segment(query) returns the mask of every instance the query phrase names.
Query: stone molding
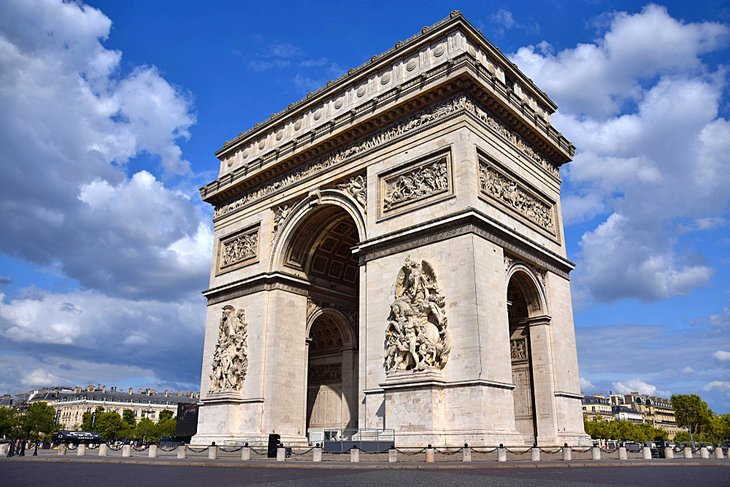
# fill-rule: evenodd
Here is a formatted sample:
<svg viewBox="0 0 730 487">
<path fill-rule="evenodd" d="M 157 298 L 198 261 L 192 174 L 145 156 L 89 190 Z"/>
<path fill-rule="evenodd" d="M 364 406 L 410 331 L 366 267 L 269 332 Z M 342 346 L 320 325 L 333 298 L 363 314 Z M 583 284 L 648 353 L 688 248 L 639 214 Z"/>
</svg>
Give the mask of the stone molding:
<svg viewBox="0 0 730 487">
<path fill-rule="evenodd" d="M 208 300 L 208 306 L 228 301 L 237 298 L 259 292 L 278 290 L 282 290 L 296 294 L 303 295 L 307 295 L 308 282 L 291 275 L 276 272 L 274 273 L 262 273 L 248 278 L 235 281 L 231 283 L 204 291 L 203 294 Z"/>
<path fill-rule="evenodd" d="M 357 251 L 359 252 L 361 265 L 368 261 L 422 247 L 432 243 L 468 234 L 475 234 L 500 246 L 510 253 L 541 268 L 567 279 L 574 266 L 572 262 L 528 238 L 518 234 L 498 221 L 474 208 L 469 208 L 462 211 L 387 234 L 358 244 Z"/>
<path fill-rule="evenodd" d="M 523 152 L 532 162 L 552 176 L 558 178 L 559 170 L 499 118 L 485 109 L 465 94 L 460 94 L 445 101 L 429 107 L 390 125 L 384 129 L 349 144 L 342 148 L 316 158 L 311 161 L 270 179 L 264 183 L 245 192 L 232 202 L 216 207 L 214 211 L 214 220 L 245 207 L 265 197 L 270 196 L 301 181 L 335 167 L 371 151 L 380 146 L 395 141 L 406 135 L 461 113 L 468 113 L 517 149 Z"/>
<path fill-rule="evenodd" d="M 258 261 L 259 243 L 260 237 L 259 233 L 260 223 L 256 225 L 240 230 L 230 235 L 223 237 L 219 240 L 218 247 L 216 270 L 216 274 L 227 272 Z"/>
<path fill-rule="evenodd" d="M 421 33 L 403 42 L 397 42 L 392 49 L 380 55 L 373 56 L 370 61 L 357 68 L 350 69 L 347 74 L 337 80 L 328 82 L 323 88 L 290 105 L 286 110 L 273 115 L 225 144 L 218 153 L 219 157 L 229 153 L 234 146 L 238 149 L 235 156 L 227 158 L 226 165 L 232 165 L 234 157 L 242 161 L 284 145 L 297 136 L 301 137 L 307 129 L 313 130 L 337 114 L 353 110 L 377 98 L 392 85 L 398 88 L 412 79 L 423 79 L 437 67 L 451 63 L 456 56 L 469 56 L 475 64 L 481 66 L 495 79 L 504 85 L 504 89 L 520 109 L 528 108 L 534 114 L 534 118 L 548 122 L 555 105 L 527 78 L 458 13 L 430 27 L 424 27 Z M 443 24 L 455 24 L 451 28 Z"/>
<path fill-rule="evenodd" d="M 317 174 L 355 158 L 373 149 L 397 139 L 404 135 L 452 115 L 465 106 L 467 99 L 466 95 L 460 95 L 430 107 L 391 125 L 369 136 L 357 140 L 340 149 L 317 158 L 303 165 L 294 168 L 278 176 L 267 181 L 263 184 L 244 193 L 233 202 L 217 207 L 214 212 L 214 219 L 218 218 L 245 206 L 249 203 L 273 194 L 312 175 Z"/>
<path fill-rule="evenodd" d="M 533 275 L 544 289 L 546 288 L 545 277 L 546 271 L 528 263 L 523 261 L 505 252 L 504 259 L 505 273 L 508 275 L 514 266 L 518 265 L 522 265 L 526 267 L 531 271 Z"/>
</svg>

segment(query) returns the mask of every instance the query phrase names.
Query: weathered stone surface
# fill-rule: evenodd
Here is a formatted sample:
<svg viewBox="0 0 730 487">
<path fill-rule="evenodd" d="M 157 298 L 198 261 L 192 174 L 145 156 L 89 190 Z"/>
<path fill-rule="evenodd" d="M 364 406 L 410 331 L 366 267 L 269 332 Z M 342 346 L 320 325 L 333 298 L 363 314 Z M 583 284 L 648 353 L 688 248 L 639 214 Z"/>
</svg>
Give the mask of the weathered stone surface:
<svg viewBox="0 0 730 487">
<path fill-rule="evenodd" d="M 284 445 L 319 443 L 333 436 L 355 442 L 394 436 L 397 446 L 533 445 L 589 444 L 583 430 L 569 279 L 573 266 L 566 256 L 561 218 L 559 166 L 569 161 L 575 148 L 549 123 L 556 106 L 457 12 L 446 19 L 225 144 L 217 154 L 221 162 L 219 178 L 201 189 L 203 199 L 213 205 L 216 248 L 209 287 L 198 432 L 194 445 L 264 445 L 271 433 L 279 434 Z M 236 357 L 228 325 L 244 329 L 244 356 L 231 371 L 223 357 Z"/>
</svg>

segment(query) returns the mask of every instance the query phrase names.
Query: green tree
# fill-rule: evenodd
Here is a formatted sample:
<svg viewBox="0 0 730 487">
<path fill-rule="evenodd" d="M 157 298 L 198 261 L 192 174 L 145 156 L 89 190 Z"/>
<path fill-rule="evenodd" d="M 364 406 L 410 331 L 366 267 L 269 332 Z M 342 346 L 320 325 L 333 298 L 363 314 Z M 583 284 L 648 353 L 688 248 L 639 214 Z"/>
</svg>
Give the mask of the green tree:
<svg viewBox="0 0 730 487">
<path fill-rule="evenodd" d="M 155 436 L 154 441 L 158 441 L 162 437 L 171 437 L 175 436 L 176 424 L 176 420 L 173 416 L 173 411 L 169 410 L 163 410 L 160 414 L 159 419 L 155 427 Z"/>
<path fill-rule="evenodd" d="M 135 418 L 133 410 L 128 409 L 124 409 L 123 411 L 122 418 L 127 425 L 132 429 L 135 427 L 136 423 L 136 418 Z"/>
<path fill-rule="evenodd" d="M 167 420 L 172 419 L 174 415 L 173 411 L 168 409 L 164 409 L 166 410 L 161 411 L 159 417 L 159 422 L 161 422 Z"/>
<path fill-rule="evenodd" d="M 672 395 L 671 400 L 678 426 L 689 428 L 695 440 L 699 440 L 710 437 L 712 431 L 713 413 L 707 404 L 698 395 L 692 394 L 687 395 Z"/>
<path fill-rule="evenodd" d="M 25 437 L 34 440 L 40 439 L 51 434 L 55 426 L 55 409 L 44 402 L 35 402 L 30 405 L 25 412 L 21 420 L 21 426 Z"/>
<path fill-rule="evenodd" d="M 14 435 L 14 433 L 18 430 L 19 424 L 19 416 L 14 408 L 6 407 L 0 407 L 0 438 L 8 438 Z"/>
<path fill-rule="evenodd" d="M 150 418 L 144 417 L 137 423 L 134 434 L 134 438 L 140 441 L 145 441 L 150 442 L 156 440 L 155 435 L 155 424 Z"/>
<path fill-rule="evenodd" d="M 125 430 L 128 426 L 117 412 L 98 412 L 95 424 L 95 431 L 102 435 L 107 440 L 114 440 L 123 436 Z"/>
</svg>

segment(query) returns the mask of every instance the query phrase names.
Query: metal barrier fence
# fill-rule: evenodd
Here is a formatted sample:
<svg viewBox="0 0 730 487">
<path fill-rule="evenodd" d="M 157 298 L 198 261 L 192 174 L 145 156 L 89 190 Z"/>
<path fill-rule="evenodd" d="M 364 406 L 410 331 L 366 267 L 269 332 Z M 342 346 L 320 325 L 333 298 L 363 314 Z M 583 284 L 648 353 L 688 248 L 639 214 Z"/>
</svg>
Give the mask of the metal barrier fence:
<svg viewBox="0 0 730 487">
<path fill-rule="evenodd" d="M 629 451 L 624 447 L 604 448 L 597 446 L 590 447 L 552 446 L 529 447 L 519 446 L 471 446 L 465 443 L 463 447 L 392 447 L 384 451 L 360 449 L 357 441 L 348 441 L 353 444 L 346 449 L 327 451 L 319 444 L 312 447 L 277 447 L 275 458 L 269 458 L 267 449 L 261 445 L 251 446 L 247 443 L 241 446 L 212 445 L 199 447 L 187 445 L 168 447 L 156 445 L 124 445 L 113 443 L 104 443 L 93 445 L 60 445 L 57 450 L 42 450 L 40 456 L 56 455 L 97 456 L 103 457 L 114 456 L 141 458 L 195 459 L 243 462 L 269 461 L 286 462 L 366 462 L 370 463 L 421 462 L 493 462 L 588 461 L 613 460 L 624 461 L 636 460 L 711 459 L 719 460 L 729 458 L 722 447 L 673 446 L 665 448 L 662 455 L 656 455 L 652 448 L 646 446 L 638 451 Z M 29 453 L 12 450 L 9 444 L 0 444 L 0 455 L 10 457 Z"/>
</svg>

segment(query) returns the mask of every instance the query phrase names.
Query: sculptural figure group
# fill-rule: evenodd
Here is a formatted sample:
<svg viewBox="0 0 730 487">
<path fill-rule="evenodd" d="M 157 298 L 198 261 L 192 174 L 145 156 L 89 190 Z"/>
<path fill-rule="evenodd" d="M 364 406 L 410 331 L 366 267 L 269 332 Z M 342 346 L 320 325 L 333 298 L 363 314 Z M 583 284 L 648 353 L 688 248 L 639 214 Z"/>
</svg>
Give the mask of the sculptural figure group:
<svg viewBox="0 0 730 487">
<path fill-rule="evenodd" d="M 432 269 L 427 262 L 417 263 L 408 258 L 398 274 L 395 297 L 391 307 L 386 330 L 386 351 L 385 364 L 386 372 L 402 370 L 413 370 L 442 369 L 447 362 L 451 347 L 451 342 L 447 326 L 447 318 L 445 314 L 445 300 L 439 289 Z"/>
<path fill-rule="evenodd" d="M 228 390 L 241 390 L 246 373 L 248 364 L 247 335 L 247 326 L 244 309 L 235 310 L 234 306 L 225 306 L 223 311 L 219 327 L 218 339 L 213 357 L 210 391 L 214 392 Z"/>
</svg>

